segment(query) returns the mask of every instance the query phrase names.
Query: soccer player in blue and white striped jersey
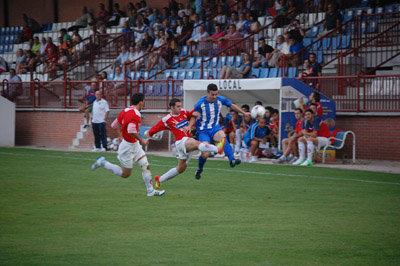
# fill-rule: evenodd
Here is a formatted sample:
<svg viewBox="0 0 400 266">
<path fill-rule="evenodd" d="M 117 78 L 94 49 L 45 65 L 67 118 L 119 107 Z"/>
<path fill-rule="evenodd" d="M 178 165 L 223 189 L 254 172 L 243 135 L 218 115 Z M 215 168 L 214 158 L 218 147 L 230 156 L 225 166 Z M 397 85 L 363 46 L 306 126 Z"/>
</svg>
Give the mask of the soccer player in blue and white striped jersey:
<svg viewBox="0 0 400 266">
<path fill-rule="evenodd" d="M 224 144 L 228 141 L 223 130 L 222 129 L 219 124 L 220 113 L 223 105 L 229 107 L 233 110 L 245 114 L 243 110 L 226 98 L 222 96 L 218 96 L 218 86 L 212 83 L 207 86 L 207 95 L 202 97 L 195 106 L 194 110 L 200 113 L 201 117 L 196 120 L 196 129 L 199 135 L 198 140 L 201 142 L 211 143 L 212 140 L 218 145 L 216 146 L 224 145 L 224 152 L 227 156 L 231 167 L 240 164 L 240 159 L 234 159 L 233 150 L 230 144 L 226 145 Z M 210 153 L 202 152 L 199 158 L 198 167 L 195 175 L 196 179 L 200 179 L 204 165 Z"/>
</svg>

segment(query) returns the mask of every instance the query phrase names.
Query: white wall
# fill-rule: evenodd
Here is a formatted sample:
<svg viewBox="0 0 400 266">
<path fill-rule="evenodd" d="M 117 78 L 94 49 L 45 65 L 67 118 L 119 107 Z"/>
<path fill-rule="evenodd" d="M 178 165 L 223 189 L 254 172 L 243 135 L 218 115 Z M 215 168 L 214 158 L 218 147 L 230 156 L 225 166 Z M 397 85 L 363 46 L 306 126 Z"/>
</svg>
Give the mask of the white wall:
<svg viewBox="0 0 400 266">
<path fill-rule="evenodd" d="M 12 102 L 1 96 L 0 97 L 0 146 L 6 146 L 11 147 L 15 146 L 15 104 Z"/>
</svg>

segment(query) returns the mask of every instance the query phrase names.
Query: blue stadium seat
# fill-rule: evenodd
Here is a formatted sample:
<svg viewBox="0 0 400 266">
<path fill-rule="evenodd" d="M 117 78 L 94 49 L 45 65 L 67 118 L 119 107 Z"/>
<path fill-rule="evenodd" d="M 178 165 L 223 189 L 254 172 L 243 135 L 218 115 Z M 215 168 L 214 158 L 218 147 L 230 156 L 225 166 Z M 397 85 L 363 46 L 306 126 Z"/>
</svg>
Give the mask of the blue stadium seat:
<svg viewBox="0 0 400 266">
<path fill-rule="evenodd" d="M 281 68 L 277 68 L 277 77 L 282 77 Z"/>
<path fill-rule="evenodd" d="M 193 79 L 201 79 L 201 71 L 199 70 L 194 70 Z"/>
<path fill-rule="evenodd" d="M 293 78 L 297 77 L 297 68 L 295 67 L 289 67 L 287 70 L 287 77 L 289 78 Z"/>
<path fill-rule="evenodd" d="M 363 7 L 368 7 L 369 5 L 369 0 L 361 0 L 360 6 Z"/>
<path fill-rule="evenodd" d="M 268 78 L 269 72 L 269 68 L 261 68 L 260 75 L 259 73 L 259 78 Z"/>
<path fill-rule="evenodd" d="M 304 37 L 303 42 L 304 47 L 306 47 L 312 43 L 313 41 L 313 39 L 311 38 L 305 38 Z"/>
<path fill-rule="evenodd" d="M 214 56 L 211 60 L 211 64 L 210 62 L 212 68 L 214 68 L 218 67 L 218 64 L 219 58 L 217 55 L 215 58 Z"/>
<path fill-rule="evenodd" d="M 310 30 L 309 34 L 305 37 L 311 38 L 315 37 L 320 33 L 321 27 L 317 25 L 314 25 Z"/>
<path fill-rule="evenodd" d="M 374 20 L 371 20 L 369 24 L 367 29 L 367 33 L 376 33 L 378 30 L 378 24 L 376 19 L 372 19 Z"/>
<path fill-rule="evenodd" d="M 207 68 L 209 66 L 210 62 L 210 57 L 203 57 L 203 68 Z M 201 65 L 200 66 L 201 68 Z"/>
<path fill-rule="evenodd" d="M 209 79 L 209 70 L 205 69 L 203 71 L 203 79 Z"/>
<path fill-rule="evenodd" d="M 372 8 L 367 8 L 366 11 L 366 13 L 370 15 L 374 13 L 374 9 Z"/>
<path fill-rule="evenodd" d="M 235 67 L 235 56 L 228 56 L 227 59 L 227 65 L 230 66 Z"/>
<path fill-rule="evenodd" d="M 179 72 L 178 78 L 183 80 L 184 79 L 186 78 L 186 72 L 187 71 L 183 70 Z"/>
<path fill-rule="evenodd" d="M 352 35 L 355 31 L 355 23 L 352 22 L 348 24 L 347 27 L 347 34 Z"/>
<path fill-rule="evenodd" d="M 172 74 L 170 70 L 166 70 L 165 72 L 164 70 L 164 79 L 167 79 L 172 76 Z"/>
<path fill-rule="evenodd" d="M 352 10 L 346 10 L 344 15 L 343 22 L 344 23 L 352 19 L 354 15 L 354 11 Z"/>
<path fill-rule="evenodd" d="M 227 61 L 226 56 L 221 56 L 219 57 L 218 68 L 223 68 L 221 67 L 225 66 Z"/>
<path fill-rule="evenodd" d="M 380 14 L 384 12 L 384 7 L 376 7 L 375 10 L 375 14 Z"/>
<path fill-rule="evenodd" d="M 366 13 L 366 9 L 364 8 L 359 8 L 355 10 L 355 14 L 356 16 L 360 16 L 363 12 L 364 10 Z"/>
<path fill-rule="evenodd" d="M 237 68 L 241 67 L 242 63 L 242 56 L 239 55 L 235 57 L 235 67 Z"/>
<path fill-rule="evenodd" d="M 341 36 L 338 35 L 337 37 L 332 37 L 331 40 L 331 50 L 333 50 L 333 51 L 338 49 L 338 47 L 340 47 L 341 40 Z"/>
<path fill-rule="evenodd" d="M 150 81 L 151 80 L 156 80 L 156 76 L 154 74 L 157 72 L 153 70 L 149 72 Z"/>
<path fill-rule="evenodd" d="M 218 74 L 218 70 L 217 69 L 213 69 L 210 73 L 210 76 L 213 76 L 210 78 L 217 79 L 219 78 Z"/>
<path fill-rule="evenodd" d="M 350 46 L 351 36 L 345 35 L 343 36 L 342 36 L 341 40 L 340 47 L 337 48 L 341 49 L 348 49 Z"/>
<path fill-rule="evenodd" d="M 3 51 L 3 47 L 4 46 L 0 45 L 0 54 L 3 54 L 4 49 Z"/>
<path fill-rule="evenodd" d="M 394 12 L 394 8 L 393 5 L 389 5 L 385 7 L 385 13 L 390 13 Z M 383 17 L 387 18 L 391 18 L 392 16 L 392 14 L 388 14 Z"/>
<path fill-rule="evenodd" d="M 192 68 L 201 68 L 201 61 L 204 59 L 201 57 L 196 57 L 195 60 L 194 64 Z"/>
<path fill-rule="evenodd" d="M 260 76 L 260 69 L 258 68 L 252 68 L 250 74 L 250 78 L 259 78 Z"/>
<path fill-rule="evenodd" d="M 193 79 L 194 77 L 194 71 L 192 70 L 186 70 L 186 79 Z"/>
<path fill-rule="evenodd" d="M 269 71 L 268 78 L 276 78 L 278 73 L 278 68 L 270 68 Z"/>
<path fill-rule="evenodd" d="M 317 62 L 321 64 L 323 63 L 323 52 L 321 51 L 317 51 L 316 54 L 317 58 Z"/>
<path fill-rule="evenodd" d="M 185 45 L 181 47 L 180 50 L 180 54 L 179 52 L 180 57 L 184 57 L 188 55 L 189 55 L 189 46 Z"/>
<path fill-rule="evenodd" d="M 317 38 L 315 38 L 314 37 L 313 42 L 315 41 L 315 42 L 312 46 L 312 50 L 318 50 L 322 47 L 321 46 L 322 41 L 318 41 L 321 39 Z"/>
<path fill-rule="evenodd" d="M 326 37 L 322 39 L 322 50 L 329 50 L 331 46 L 331 38 L 329 37 L 326 38 Z"/>
<path fill-rule="evenodd" d="M 193 68 L 193 67 L 195 64 L 195 57 L 189 57 L 187 63 L 186 68 Z"/>
<path fill-rule="evenodd" d="M 173 78 L 174 79 L 178 79 L 179 77 L 179 71 L 177 70 L 172 71 L 172 74 L 171 74 Z"/>
<path fill-rule="evenodd" d="M 172 63 L 170 67 L 171 69 L 175 69 L 180 68 L 180 58 L 176 56 L 175 56 L 172 61 Z"/>
</svg>

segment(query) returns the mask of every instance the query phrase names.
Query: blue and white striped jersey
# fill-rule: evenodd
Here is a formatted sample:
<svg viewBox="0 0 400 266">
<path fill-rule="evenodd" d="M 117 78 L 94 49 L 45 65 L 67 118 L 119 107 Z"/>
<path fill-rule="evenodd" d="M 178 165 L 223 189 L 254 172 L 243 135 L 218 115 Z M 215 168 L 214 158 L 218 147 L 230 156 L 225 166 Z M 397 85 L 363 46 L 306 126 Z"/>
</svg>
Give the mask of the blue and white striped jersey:
<svg viewBox="0 0 400 266">
<path fill-rule="evenodd" d="M 196 130 L 204 130 L 211 129 L 217 125 L 219 125 L 219 120 L 222 104 L 230 108 L 232 104 L 231 101 L 226 98 L 222 96 L 217 96 L 216 102 L 210 102 L 206 100 L 206 96 L 204 96 L 196 103 L 194 110 L 201 114 L 201 118 L 196 120 Z"/>
</svg>

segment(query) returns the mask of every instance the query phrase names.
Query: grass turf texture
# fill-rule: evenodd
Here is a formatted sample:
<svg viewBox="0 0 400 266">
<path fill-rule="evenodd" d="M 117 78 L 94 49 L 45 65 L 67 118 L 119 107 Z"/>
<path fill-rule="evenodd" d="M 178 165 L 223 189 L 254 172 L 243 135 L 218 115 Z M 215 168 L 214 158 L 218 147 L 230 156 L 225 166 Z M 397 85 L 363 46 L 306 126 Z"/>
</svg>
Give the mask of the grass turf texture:
<svg viewBox="0 0 400 266">
<path fill-rule="evenodd" d="M 104 169 L 90 170 L 90 166 L 97 156 L 93 153 L 64 152 L 23 149 L 0 148 L 0 265 L 152 265 L 156 264 L 237 265 L 314 265 L 355 265 L 360 264 L 383 265 L 398 264 L 400 260 L 400 175 L 358 171 L 273 165 L 243 164 L 232 170 L 225 161 L 208 161 L 200 181 L 193 176 L 198 161 L 193 159 L 185 173 L 163 184 L 167 194 L 163 197 L 146 197 L 145 187 L 137 165 L 131 178 L 125 179 L 114 176 Z M 165 172 L 177 163 L 175 159 L 149 156 L 153 176 Z M 106 158 L 116 163 L 116 154 L 105 154 Z"/>
</svg>

